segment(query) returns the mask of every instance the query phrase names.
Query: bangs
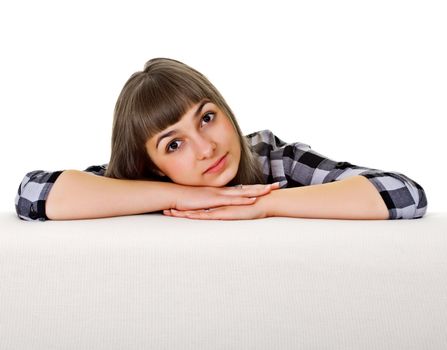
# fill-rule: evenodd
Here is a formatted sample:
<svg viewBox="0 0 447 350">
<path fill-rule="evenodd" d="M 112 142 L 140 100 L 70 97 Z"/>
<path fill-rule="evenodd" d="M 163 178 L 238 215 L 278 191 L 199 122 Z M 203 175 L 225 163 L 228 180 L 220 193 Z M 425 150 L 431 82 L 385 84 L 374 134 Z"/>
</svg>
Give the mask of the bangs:
<svg viewBox="0 0 447 350">
<path fill-rule="evenodd" d="M 140 130 L 135 130 L 138 135 L 143 131 L 145 141 L 160 132 L 172 125 L 180 121 L 181 117 L 195 104 L 206 98 L 211 98 L 210 94 L 205 91 L 201 85 L 194 81 L 188 80 L 182 76 L 166 77 L 151 76 L 149 79 L 142 81 L 139 89 L 136 89 L 135 101 L 134 105 L 139 107 L 135 114 L 137 123 L 136 127 Z"/>
</svg>

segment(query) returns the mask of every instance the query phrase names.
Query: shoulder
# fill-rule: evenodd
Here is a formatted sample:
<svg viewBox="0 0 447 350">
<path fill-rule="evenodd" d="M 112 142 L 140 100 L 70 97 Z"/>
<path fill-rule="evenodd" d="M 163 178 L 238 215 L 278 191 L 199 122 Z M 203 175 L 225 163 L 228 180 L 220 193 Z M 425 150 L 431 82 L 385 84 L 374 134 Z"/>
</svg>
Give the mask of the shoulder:
<svg viewBox="0 0 447 350">
<path fill-rule="evenodd" d="M 264 129 L 264 130 L 257 131 L 249 134 L 245 136 L 248 141 L 251 145 L 256 145 L 262 143 L 277 147 L 280 147 L 288 143 L 278 138 L 272 131 L 268 129 Z"/>
<path fill-rule="evenodd" d="M 258 131 L 249 134 L 245 136 L 247 140 L 250 145 L 256 152 L 261 151 L 265 151 L 260 153 L 263 153 L 267 150 L 271 152 L 273 151 L 282 150 L 286 148 L 298 148 L 304 150 L 308 150 L 311 148 L 308 144 L 300 142 L 287 142 L 280 138 L 273 132 L 269 129 L 266 129 Z"/>
<path fill-rule="evenodd" d="M 108 163 L 100 165 L 94 165 L 90 166 L 83 171 L 88 172 L 95 174 L 95 175 L 104 176 L 108 166 Z"/>
</svg>

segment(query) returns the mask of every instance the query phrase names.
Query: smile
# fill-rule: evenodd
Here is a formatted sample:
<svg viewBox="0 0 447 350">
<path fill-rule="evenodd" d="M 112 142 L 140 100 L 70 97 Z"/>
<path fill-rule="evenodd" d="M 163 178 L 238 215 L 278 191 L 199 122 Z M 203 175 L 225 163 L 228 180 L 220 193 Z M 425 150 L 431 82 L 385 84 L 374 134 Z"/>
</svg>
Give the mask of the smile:
<svg viewBox="0 0 447 350">
<path fill-rule="evenodd" d="M 206 170 L 205 173 L 215 173 L 219 172 L 225 167 L 227 159 L 227 154 L 225 154 L 217 163 Z"/>
</svg>

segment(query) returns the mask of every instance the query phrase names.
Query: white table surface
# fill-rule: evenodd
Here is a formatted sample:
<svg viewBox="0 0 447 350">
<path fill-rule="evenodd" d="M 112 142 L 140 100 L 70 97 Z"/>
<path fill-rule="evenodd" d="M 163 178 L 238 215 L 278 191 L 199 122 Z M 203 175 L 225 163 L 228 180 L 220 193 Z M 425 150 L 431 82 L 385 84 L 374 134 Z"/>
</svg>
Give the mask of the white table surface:
<svg viewBox="0 0 447 350">
<path fill-rule="evenodd" d="M 380 349 L 447 349 L 447 213 L 427 213 L 423 219 L 370 221 L 279 218 L 233 221 L 194 220 L 153 214 L 90 220 L 31 222 L 21 221 L 12 213 L 0 213 L 0 350 L 51 349 Z"/>
</svg>

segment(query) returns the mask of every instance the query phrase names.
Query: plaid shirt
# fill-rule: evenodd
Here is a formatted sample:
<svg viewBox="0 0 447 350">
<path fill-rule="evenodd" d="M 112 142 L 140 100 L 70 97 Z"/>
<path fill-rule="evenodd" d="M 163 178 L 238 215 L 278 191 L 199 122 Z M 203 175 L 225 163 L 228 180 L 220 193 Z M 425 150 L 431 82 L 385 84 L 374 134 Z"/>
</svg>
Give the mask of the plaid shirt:
<svg viewBox="0 0 447 350">
<path fill-rule="evenodd" d="M 424 189 L 412 179 L 398 172 L 388 172 L 356 165 L 346 162 L 336 162 L 312 150 L 310 146 L 301 142 L 289 143 L 281 140 L 269 130 L 262 130 L 245 136 L 262 166 L 264 177 L 266 183 L 280 182 L 281 188 L 286 188 L 320 184 L 341 180 L 356 175 L 361 175 L 367 178 L 377 189 L 388 209 L 390 219 L 408 219 L 421 218 L 427 211 L 427 200 Z M 26 220 L 48 220 L 45 211 L 45 203 L 51 188 L 62 171 L 50 171 L 36 170 L 26 174 L 19 187 L 15 202 L 16 211 L 19 218 Z M 107 168 L 107 164 L 96 166 L 91 166 L 84 170 L 103 177 Z"/>
</svg>

